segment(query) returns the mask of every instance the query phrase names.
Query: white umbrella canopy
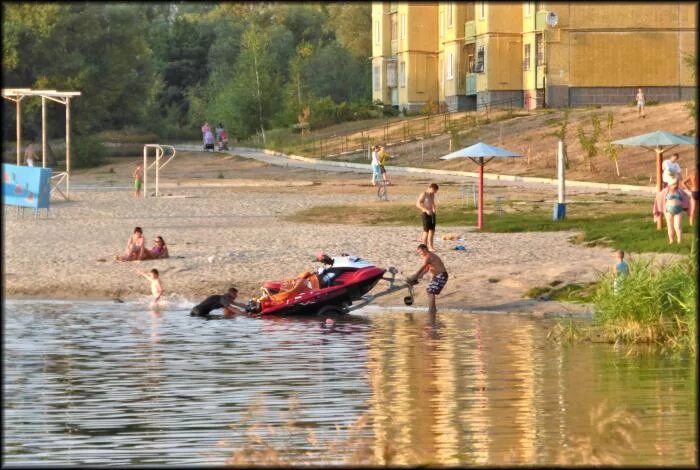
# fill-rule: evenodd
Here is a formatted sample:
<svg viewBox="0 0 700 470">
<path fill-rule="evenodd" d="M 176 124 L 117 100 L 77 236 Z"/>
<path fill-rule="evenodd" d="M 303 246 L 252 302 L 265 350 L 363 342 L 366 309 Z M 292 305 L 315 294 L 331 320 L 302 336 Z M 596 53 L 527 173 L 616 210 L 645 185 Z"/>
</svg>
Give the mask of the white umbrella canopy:
<svg viewBox="0 0 700 470">
<path fill-rule="evenodd" d="M 480 142 L 440 157 L 442 160 L 450 160 L 458 158 L 467 158 L 471 160 L 479 166 L 479 180 L 478 188 L 479 194 L 478 217 L 478 228 L 483 230 L 483 169 L 486 163 L 495 158 L 502 158 L 523 157 L 521 154 Z"/>
</svg>

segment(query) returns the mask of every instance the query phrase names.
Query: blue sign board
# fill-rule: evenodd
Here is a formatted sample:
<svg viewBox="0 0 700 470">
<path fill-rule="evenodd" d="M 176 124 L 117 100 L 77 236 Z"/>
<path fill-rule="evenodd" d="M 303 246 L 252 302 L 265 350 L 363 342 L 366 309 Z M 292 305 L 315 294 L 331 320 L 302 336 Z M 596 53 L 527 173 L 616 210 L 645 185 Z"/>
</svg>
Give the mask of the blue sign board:
<svg viewBox="0 0 700 470">
<path fill-rule="evenodd" d="M 53 171 L 49 168 L 12 165 L 13 164 L 3 164 L 3 204 L 24 207 L 28 207 L 37 209 L 44 208 L 49 209 L 50 201 L 50 182 Z"/>
</svg>

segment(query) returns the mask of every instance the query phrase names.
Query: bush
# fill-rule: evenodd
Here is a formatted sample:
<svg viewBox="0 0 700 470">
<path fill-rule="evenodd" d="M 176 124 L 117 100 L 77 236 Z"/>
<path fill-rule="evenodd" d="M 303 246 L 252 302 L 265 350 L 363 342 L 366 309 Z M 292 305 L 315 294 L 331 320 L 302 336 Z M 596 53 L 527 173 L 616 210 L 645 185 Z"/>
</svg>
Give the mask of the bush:
<svg viewBox="0 0 700 470">
<path fill-rule="evenodd" d="M 93 167 L 103 164 L 107 154 L 107 150 L 98 137 L 94 136 L 77 135 L 72 146 L 71 159 L 71 166 L 74 168 L 86 168 Z"/>
<path fill-rule="evenodd" d="M 697 291 L 696 282 L 697 264 L 696 255 L 692 253 L 686 258 L 659 266 L 653 266 L 652 261 L 638 261 L 634 260 L 630 262 L 630 274 L 620 282 L 617 293 L 615 291 L 611 274 L 604 274 L 592 298 L 595 308 L 595 322 L 617 339 L 632 342 L 649 342 L 685 344 L 693 348 L 696 329 L 696 314 L 695 310 Z"/>
</svg>

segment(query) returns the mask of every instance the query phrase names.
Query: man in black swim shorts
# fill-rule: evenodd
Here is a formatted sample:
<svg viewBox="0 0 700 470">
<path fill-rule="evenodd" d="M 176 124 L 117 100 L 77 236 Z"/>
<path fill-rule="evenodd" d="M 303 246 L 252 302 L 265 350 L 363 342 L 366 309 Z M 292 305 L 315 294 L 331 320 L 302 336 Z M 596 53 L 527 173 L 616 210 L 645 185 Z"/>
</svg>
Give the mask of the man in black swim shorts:
<svg viewBox="0 0 700 470">
<path fill-rule="evenodd" d="M 238 292 L 235 287 L 230 287 L 228 292 L 222 295 L 212 295 L 191 309 L 190 316 L 207 316 L 212 311 L 216 309 L 223 308 L 225 309 L 225 315 L 230 315 L 234 313 L 245 313 L 245 311 L 232 303 L 236 299 Z"/>
<path fill-rule="evenodd" d="M 431 183 L 428 188 L 420 194 L 416 203 L 416 207 L 421 211 L 423 228 L 422 243 L 425 244 L 430 251 L 434 251 L 433 242 L 436 224 L 436 217 L 437 203 L 435 199 L 435 195 L 440 187 L 435 183 Z"/>
</svg>

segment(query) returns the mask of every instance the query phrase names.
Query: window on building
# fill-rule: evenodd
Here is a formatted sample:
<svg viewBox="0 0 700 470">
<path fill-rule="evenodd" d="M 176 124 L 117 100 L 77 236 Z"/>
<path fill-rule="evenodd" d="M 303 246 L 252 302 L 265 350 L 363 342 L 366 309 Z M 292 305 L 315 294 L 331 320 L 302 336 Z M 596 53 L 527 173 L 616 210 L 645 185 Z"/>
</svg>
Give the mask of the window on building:
<svg viewBox="0 0 700 470">
<path fill-rule="evenodd" d="M 452 52 L 448 52 L 447 69 L 447 79 L 451 81 L 454 77 L 454 57 Z"/>
<path fill-rule="evenodd" d="M 448 2 L 446 6 L 447 16 L 447 23 L 448 27 L 452 27 L 453 25 L 453 6 L 452 2 Z"/>
<path fill-rule="evenodd" d="M 444 16 L 444 11 L 440 11 L 439 16 L 439 35 L 440 37 L 444 36 L 445 25 Z"/>
<path fill-rule="evenodd" d="M 470 73 L 474 73 L 475 71 L 475 67 L 474 56 L 473 54 L 469 54 L 468 57 L 468 72 Z"/>
<path fill-rule="evenodd" d="M 406 85 L 406 65 L 405 61 L 401 61 L 399 65 L 399 86 L 401 87 L 405 87 Z"/>
<path fill-rule="evenodd" d="M 539 33 L 535 35 L 536 43 L 535 59 L 537 67 L 544 65 L 544 47 L 543 34 Z"/>
<path fill-rule="evenodd" d="M 477 50 L 477 55 L 476 62 L 474 68 L 474 72 L 477 73 L 483 73 L 484 71 L 485 53 L 485 47 L 482 45 L 480 45 Z"/>
<path fill-rule="evenodd" d="M 525 44 L 524 46 L 523 63 L 523 70 L 528 71 L 526 70 L 530 70 L 531 50 L 531 45 L 529 44 Z"/>
<path fill-rule="evenodd" d="M 381 90 L 380 83 L 380 67 L 379 65 L 375 65 L 374 67 L 373 65 L 373 89 L 377 91 Z"/>
<path fill-rule="evenodd" d="M 407 29 L 406 20 L 406 14 L 401 14 L 401 38 L 406 38 Z"/>
<path fill-rule="evenodd" d="M 540 11 L 545 9 L 545 2 L 541 1 L 536 1 L 534 2 L 535 6 L 535 11 Z"/>
<path fill-rule="evenodd" d="M 480 19 L 484 19 L 485 17 L 486 2 L 484 1 L 480 1 Z"/>
<path fill-rule="evenodd" d="M 375 44 L 380 44 L 380 22 L 379 20 L 375 20 Z"/>
</svg>

